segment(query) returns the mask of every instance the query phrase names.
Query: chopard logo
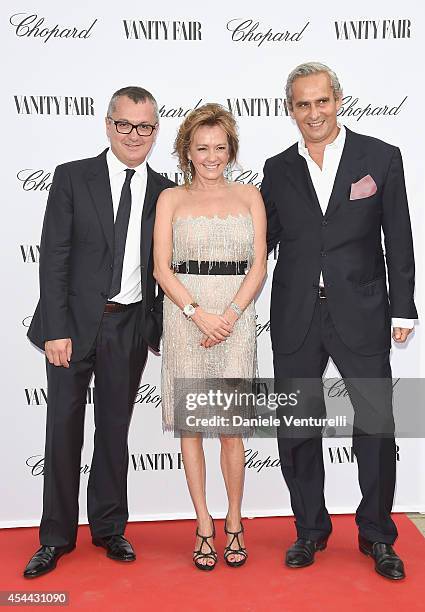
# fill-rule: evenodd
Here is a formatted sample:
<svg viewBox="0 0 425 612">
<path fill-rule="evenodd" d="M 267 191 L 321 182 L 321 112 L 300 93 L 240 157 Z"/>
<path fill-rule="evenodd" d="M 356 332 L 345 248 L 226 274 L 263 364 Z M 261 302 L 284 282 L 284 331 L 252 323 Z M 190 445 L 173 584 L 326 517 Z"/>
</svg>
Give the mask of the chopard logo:
<svg viewBox="0 0 425 612">
<path fill-rule="evenodd" d="M 257 338 L 264 332 L 270 332 L 270 321 L 269 319 L 266 323 L 258 322 L 258 315 L 255 316 L 256 322 L 256 334 Z"/>
<path fill-rule="evenodd" d="M 279 458 L 272 459 L 269 454 L 265 459 L 258 457 L 258 451 L 251 449 L 245 449 L 245 468 L 253 469 L 258 472 L 262 471 L 265 468 L 269 468 L 280 467 L 280 462 Z"/>
<path fill-rule="evenodd" d="M 270 27 L 266 32 L 264 28 L 260 27 L 260 23 L 251 19 L 236 18 L 229 21 L 226 26 L 227 30 L 232 32 L 232 41 L 237 42 L 253 42 L 259 47 L 265 42 L 299 42 L 308 26 L 309 22 L 306 23 L 299 32 L 291 32 L 287 30 L 280 32 L 274 32 Z"/>
<path fill-rule="evenodd" d="M 21 255 L 24 263 L 39 263 L 40 249 L 40 245 L 22 245 L 21 243 L 20 248 Z"/>
<path fill-rule="evenodd" d="M 185 108 L 181 107 L 177 107 L 173 108 L 173 107 L 168 108 L 163 104 L 159 109 L 159 113 L 160 117 L 165 118 L 173 118 L 177 117 L 180 118 L 185 117 L 193 110 L 199 107 L 202 102 L 202 98 L 198 100 L 198 101 L 194 107 Z"/>
<path fill-rule="evenodd" d="M 336 36 L 337 40 L 352 40 L 385 39 L 404 39 L 411 38 L 411 19 L 402 19 L 396 20 L 386 19 L 384 20 L 377 20 L 337 21 L 334 22 Z"/>
<path fill-rule="evenodd" d="M 88 28 L 82 29 L 75 27 L 64 27 L 57 24 L 52 27 L 47 27 L 44 23 L 44 17 L 38 18 L 38 14 L 16 13 L 10 17 L 9 22 L 15 29 L 16 36 L 21 37 L 32 37 L 42 39 L 45 44 L 53 37 L 62 39 L 66 38 L 81 39 L 86 39 L 90 37 L 97 20 L 96 18 Z"/>
<path fill-rule="evenodd" d="M 67 96 L 40 96 L 14 95 L 14 100 L 16 108 L 18 114 L 35 115 L 94 116 L 94 98 L 86 96 L 79 97 Z"/>
<path fill-rule="evenodd" d="M 30 472 L 32 476 L 40 476 L 44 475 L 44 455 L 35 455 L 28 458 L 25 463 L 30 468 Z M 80 467 L 80 474 L 86 474 L 90 472 L 90 465 L 85 464 Z"/>
<path fill-rule="evenodd" d="M 134 471 L 158 471 L 179 470 L 183 469 L 183 460 L 181 452 L 173 452 L 171 453 L 149 453 L 131 454 L 131 462 Z"/>
<path fill-rule="evenodd" d="M 123 20 L 124 30 L 126 39 L 147 40 L 184 41 L 193 41 L 202 40 L 201 22 L 195 21 L 182 21 L 148 20 Z"/>
<path fill-rule="evenodd" d="M 22 183 L 22 189 L 25 191 L 49 191 L 51 184 L 51 172 L 47 172 L 41 169 L 37 170 L 31 169 L 23 169 L 18 172 L 16 176 L 18 180 Z"/>
<path fill-rule="evenodd" d="M 162 399 L 160 394 L 156 392 L 157 388 L 156 385 L 152 385 L 145 383 L 138 388 L 135 399 L 134 404 L 153 404 L 157 409 L 161 404 Z"/>
<path fill-rule="evenodd" d="M 352 96 L 345 96 L 342 100 L 342 105 L 337 114 L 343 117 L 355 117 L 358 122 L 365 117 L 372 116 L 394 116 L 399 114 L 408 97 L 409 96 L 404 97 L 399 104 L 391 107 L 387 105 L 372 106 L 369 102 L 367 105 L 359 105 L 359 98 L 355 98 Z"/>
<path fill-rule="evenodd" d="M 229 110 L 234 116 L 241 117 L 268 117 L 289 116 L 289 111 L 287 107 L 286 100 L 283 98 L 228 98 L 227 103 Z"/>
<path fill-rule="evenodd" d="M 323 378 L 322 380 L 324 393 L 329 399 L 336 398 L 348 398 L 349 395 L 344 378 L 329 378 L 327 379 Z M 393 391 L 397 385 L 400 381 L 400 378 L 392 378 L 392 385 Z M 355 378 L 353 380 L 355 383 Z"/>
<path fill-rule="evenodd" d="M 257 180 L 259 176 L 258 172 L 254 172 L 253 170 L 246 170 L 232 169 L 232 181 L 247 184 L 251 184 L 259 188 L 261 187 L 261 181 Z"/>
</svg>

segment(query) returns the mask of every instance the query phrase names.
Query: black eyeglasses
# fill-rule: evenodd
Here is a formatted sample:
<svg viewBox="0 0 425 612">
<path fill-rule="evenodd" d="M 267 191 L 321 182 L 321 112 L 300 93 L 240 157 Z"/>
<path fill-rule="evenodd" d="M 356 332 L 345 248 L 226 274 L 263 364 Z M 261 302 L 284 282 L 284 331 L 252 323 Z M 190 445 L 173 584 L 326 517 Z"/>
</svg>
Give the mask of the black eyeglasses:
<svg viewBox="0 0 425 612">
<path fill-rule="evenodd" d="M 131 134 L 134 128 L 139 136 L 151 136 L 153 132 L 156 128 L 158 124 L 153 125 L 145 123 L 143 123 L 136 125 L 130 123 L 126 121 L 115 120 L 111 117 L 108 116 L 108 119 L 114 123 L 117 132 L 123 134 Z"/>
</svg>

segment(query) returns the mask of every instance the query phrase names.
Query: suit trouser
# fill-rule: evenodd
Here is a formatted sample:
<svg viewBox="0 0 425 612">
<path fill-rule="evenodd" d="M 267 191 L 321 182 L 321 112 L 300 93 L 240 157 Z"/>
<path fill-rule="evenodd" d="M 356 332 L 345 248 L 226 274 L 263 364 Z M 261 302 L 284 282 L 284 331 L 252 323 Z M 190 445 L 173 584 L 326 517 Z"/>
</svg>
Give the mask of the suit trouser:
<svg viewBox="0 0 425 612">
<path fill-rule="evenodd" d="M 350 351 L 337 334 L 330 315 L 326 299 L 318 299 L 309 331 L 303 344 L 297 352 L 290 354 L 274 353 L 274 369 L 276 386 L 294 378 L 307 378 L 307 385 L 315 380 L 320 386 L 321 401 L 311 402 L 307 407 L 312 416 L 322 416 L 325 409 L 321 380 L 330 356 L 344 379 L 354 411 L 353 436 L 353 450 L 357 460 L 359 480 L 362 498 L 356 512 L 356 521 L 360 534 L 369 540 L 393 543 L 397 536 L 397 529 L 390 515 L 394 498 L 396 463 L 396 451 L 394 437 L 394 421 L 392 411 L 392 393 L 391 370 L 388 353 L 365 356 Z M 292 437 L 281 431 L 277 434 L 282 473 L 289 489 L 298 537 L 316 540 L 329 534 L 332 528 L 324 497 L 324 467 L 321 435 Z M 373 395 L 379 407 L 379 418 L 375 419 L 377 424 L 375 430 L 373 421 L 375 415 L 370 416 L 370 404 L 361 398 Z M 385 431 L 385 436 L 370 435 L 370 431 Z M 362 384 L 365 390 L 362 394 Z"/>
<path fill-rule="evenodd" d="M 127 492 L 128 453 L 127 440 L 134 400 L 147 356 L 147 346 L 140 333 L 140 303 L 125 311 L 104 314 L 94 345 L 85 358 L 80 361 L 70 363 L 70 368 L 58 367 L 47 362 L 48 391 L 44 477 L 43 512 L 40 528 L 40 541 L 42 545 L 59 546 L 72 546 L 76 540 L 79 510 L 78 501 L 80 477 L 81 452 L 83 441 L 86 394 L 93 373 L 95 378 L 94 403 L 95 430 L 93 454 L 87 492 L 87 507 L 90 527 L 93 538 L 123 533 L 128 519 Z"/>
</svg>

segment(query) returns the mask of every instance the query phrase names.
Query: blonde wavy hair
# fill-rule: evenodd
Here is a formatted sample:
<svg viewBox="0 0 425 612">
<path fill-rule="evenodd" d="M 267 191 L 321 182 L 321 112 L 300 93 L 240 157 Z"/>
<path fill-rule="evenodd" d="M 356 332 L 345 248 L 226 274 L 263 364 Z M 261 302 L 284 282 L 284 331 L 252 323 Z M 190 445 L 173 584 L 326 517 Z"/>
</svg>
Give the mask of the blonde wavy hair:
<svg viewBox="0 0 425 612">
<path fill-rule="evenodd" d="M 195 131 L 202 126 L 218 126 L 222 128 L 227 135 L 229 150 L 229 163 L 232 165 L 236 160 L 239 147 L 238 135 L 236 122 L 232 114 L 221 105 L 216 103 L 208 103 L 191 111 L 179 128 L 174 145 L 173 154 L 177 156 L 179 161 L 178 166 L 183 171 L 185 184 L 189 185 L 188 175 L 189 171 L 189 150 Z M 193 176 L 195 170 L 192 163 L 191 171 Z"/>
</svg>

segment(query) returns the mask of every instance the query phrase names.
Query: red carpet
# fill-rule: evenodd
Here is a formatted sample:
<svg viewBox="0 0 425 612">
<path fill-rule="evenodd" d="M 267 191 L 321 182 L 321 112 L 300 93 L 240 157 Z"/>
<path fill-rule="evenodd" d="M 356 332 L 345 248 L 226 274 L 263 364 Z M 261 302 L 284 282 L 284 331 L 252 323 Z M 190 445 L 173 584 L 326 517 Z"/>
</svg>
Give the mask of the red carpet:
<svg viewBox="0 0 425 612">
<path fill-rule="evenodd" d="M 292 570 L 282 565 L 283 551 L 294 539 L 293 518 L 268 518 L 245 520 L 246 542 L 250 556 L 246 566 L 236 569 L 227 567 L 222 558 L 224 542 L 223 521 L 216 521 L 219 562 L 214 572 L 202 573 L 192 565 L 190 552 L 194 544 L 194 521 L 129 524 L 126 534 L 133 544 L 138 555 L 137 562 L 127 564 L 111 561 L 105 557 L 104 550 L 91 545 L 88 527 L 80 527 L 77 549 L 59 560 L 56 571 L 31 581 L 23 579 L 21 573 L 27 561 L 38 546 L 37 530 L 33 528 L 0 530 L 0 590 L 69 591 L 70 608 L 95 611 L 120 610 L 179 612 L 270 612 L 274 610 L 285 612 L 371 610 L 425 610 L 425 539 L 405 515 L 395 515 L 400 534 L 395 548 L 405 561 L 408 578 L 401 582 L 392 582 L 381 577 L 373 571 L 373 561 L 360 553 L 356 546 L 356 530 L 352 516 L 333 516 L 334 531 L 327 550 L 317 554 L 315 565 L 301 570 Z M 53 609 L 47 606 L 39 606 L 35 609 Z"/>
</svg>

